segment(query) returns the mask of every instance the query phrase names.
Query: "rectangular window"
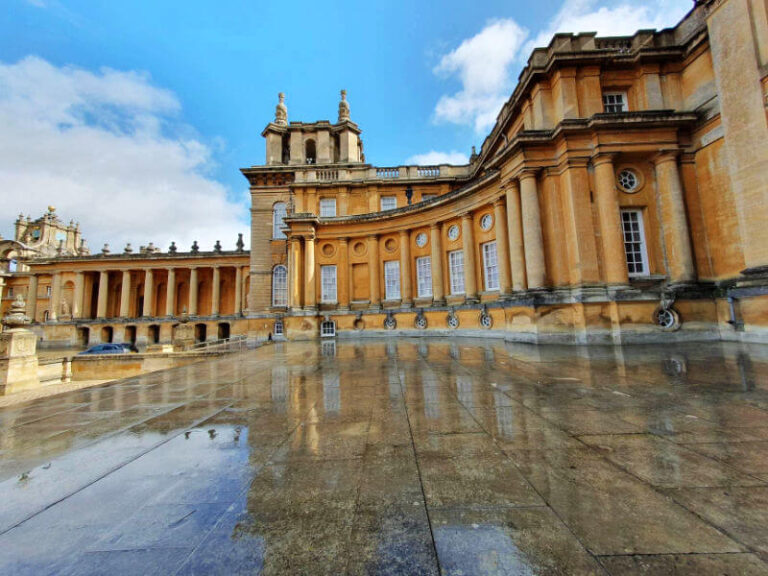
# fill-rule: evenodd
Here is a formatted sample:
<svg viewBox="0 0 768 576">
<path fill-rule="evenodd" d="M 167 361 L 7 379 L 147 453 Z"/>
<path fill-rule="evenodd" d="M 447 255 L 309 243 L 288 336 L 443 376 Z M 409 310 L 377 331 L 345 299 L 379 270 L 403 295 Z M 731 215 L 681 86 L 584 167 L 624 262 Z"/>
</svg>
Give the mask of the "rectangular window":
<svg viewBox="0 0 768 576">
<path fill-rule="evenodd" d="M 380 199 L 381 211 L 391 210 L 397 208 L 397 198 L 394 196 L 382 196 Z"/>
<path fill-rule="evenodd" d="M 432 285 L 431 262 L 431 258 L 430 256 L 416 258 L 417 280 L 417 289 L 418 297 L 427 297 L 432 296 Z"/>
<path fill-rule="evenodd" d="M 464 264 L 463 251 L 458 250 L 456 251 L 449 252 L 449 264 L 450 286 L 451 294 L 465 294 L 464 271 Z"/>
<path fill-rule="evenodd" d="M 7 297 L 9 298 L 13 298 L 14 294 L 13 287 L 9 287 L 7 291 Z"/>
<path fill-rule="evenodd" d="M 321 302 L 326 303 L 336 303 L 337 299 L 337 288 L 336 265 L 330 265 L 328 266 L 321 266 Z"/>
<path fill-rule="evenodd" d="M 628 270 L 629 277 L 644 276 L 649 274 L 648 260 L 643 221 L 642 210 L 638 209 L 621 209 L 621 219 Z"/>
<path fill-rule="evenodd" d="M 46 289 L 46 297 L 51 297 L 52 292 L 52 288 L 51 286 L 47 286 Z"/>
<path fill-rule="evenodd" d="M 399 300 L 401 297 L 400 282 L 400 265 L 399 261 L 386 261 L 384 264 L 385 298 L 388 300 Z"/>
<path fill-rule="evenodd" d="M 336 198 L 320 198 L 320 217 L 324 218 L 336 216 Z"/>
<path fill-rule="evenodd" d="M 625 112 L 628 110 L 626 93 L 622 92 L 609 92 L 602 95 L 603 99 L 604 111 L 606 113 L 614 113 Z"/>
<path fill-rule="evenodd" d="M 485 289 L 488 291 L 499 290 L 498 264 L 496 242 L 482 243 L 483 262 L 485 282 Z"/>
</svg>

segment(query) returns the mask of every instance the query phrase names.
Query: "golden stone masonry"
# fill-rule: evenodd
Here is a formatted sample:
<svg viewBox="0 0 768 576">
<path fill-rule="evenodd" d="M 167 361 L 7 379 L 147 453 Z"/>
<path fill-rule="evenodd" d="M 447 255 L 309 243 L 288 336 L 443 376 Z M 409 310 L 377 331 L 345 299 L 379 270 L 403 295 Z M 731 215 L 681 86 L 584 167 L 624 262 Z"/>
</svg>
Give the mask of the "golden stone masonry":
<svg viewBox="0 0 768 576">
<path fill-rule="evenodd" d="M 252 195 L 250 251 L 240 243 L 235 251 L 161 250 L 151 245 L 134 251 L 89 253 L 77 224 L 64 225 L 52 206 L 39 220 L 18 217 L 14 240 L 0 240 L 2 314 L 20 293 L 27 301 L 26 310 L 43 345 L 69 345 L 128 340 L 143 345 L 171 343 L 184 313 L 199 341 L 245 334 L 254 338 L 357 337 L 388 334 L 481 335 L 528 342 L 609 343 L 723 339 L 768 343 L 768 8 L 764 0 L 700 0 L 674 29 L 638 32 L 632 37 L 556 34 L 547 47 L 535 49 L 489 135 L 467 165 L 377 167 L 366 163 L 359 127 L 353 122 L 346 92 L 342 90 L 337 122 L 289 122 L 284 94 L 280 94 L 274 120 L 265 127 L 266 163 L 242 169 Z"/>
</svg>

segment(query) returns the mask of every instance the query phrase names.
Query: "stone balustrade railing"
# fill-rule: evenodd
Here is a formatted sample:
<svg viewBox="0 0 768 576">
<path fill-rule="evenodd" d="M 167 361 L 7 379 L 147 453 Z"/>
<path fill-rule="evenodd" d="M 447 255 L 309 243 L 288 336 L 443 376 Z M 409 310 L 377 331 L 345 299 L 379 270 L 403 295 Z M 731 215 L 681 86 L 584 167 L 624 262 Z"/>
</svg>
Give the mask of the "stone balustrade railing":
<svg viewBox="0 0 768 576">
<path fill-rule="evenodd" d="M 365 166 L 344 168 L 327 168 L 315 167 L 297 170 L 295 174 L 295 183 L 346 181 L 381 181 L 467 177 L 470 172 L 470 166 L 435 165 L 433 166 L 412 166 L 378 167 Z"/>
</svg>

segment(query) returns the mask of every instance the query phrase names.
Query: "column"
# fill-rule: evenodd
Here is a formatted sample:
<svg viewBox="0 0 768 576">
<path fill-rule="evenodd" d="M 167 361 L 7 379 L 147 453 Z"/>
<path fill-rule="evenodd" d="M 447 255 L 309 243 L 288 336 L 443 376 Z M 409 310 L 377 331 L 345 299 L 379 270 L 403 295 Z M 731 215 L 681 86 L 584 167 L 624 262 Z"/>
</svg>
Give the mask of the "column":
<svg viewBox="0 0 768 576">
<path fill-rule="evenodd" d="M 508 229 L 509 251 L 510 259 L 512 287 L 513 291 L 518 291 L 525 290 L 527 285 L 526 281 L 525 260 L 521 209 L 520 198 L 520 188 L 516 179 L 505 183 L 506 206 Z"/>
<path fill-rule="evenodd" d="M 339 238 L 339 264 L 337 272 L 338 292 L 338 308 L 345 310 L 349 308 L 350 298 L 350 292 L 349 290 L 350 284 L 349 280 L 350 272 L 348 260 L 348 238 L 344 237 Z"/>
<path fill-rule="evenodd" d="M 545 265 L 542 230 L 539 205 L 537 179 L 534 172 L 523 172 L 520 177 L 522 218 L 523 224 L 524 248 L 528 289 L 543 288 L 545 281 Z"/>
<path fill-rule="evenodd" d="M 211 312 L 213 316 L 218 316 L 220 312 L 220 270 L 219 266 L 213 266 L 213 278 L 212 295 Z"/>
<path fill-rule="evenodd" d="M 509 244 L 507 230 L 507 221 L 505 211 L 505 200 L 503 197 L 498 199 L 493 203 L 496 235 L 500 296 L 509 295 L 511 286 L 510 269 L 510 261 L 508 251 Z"/>
<path fill-rule="evenodd" d="M 296 310 L 300 309 L 302 300 L 301 272 L 303 265 L 301 239 L 297 237 L 291 237 L 289 241 L 290 245 L 289 262 L 290 286 L 289 290 L 290 298 L 290 307 Z"/>
<path fill-rule="evenodd" d="M 370 294 L 370 308 L 379 308 L 381 300 L 380 279 L 379 253 L 378 244 L 378 236 L 372 235 L 368 237 L 368 251 Z"/>
<path fill-rule="evenodd" d="M 304 260 L 305 266 L 304 274 L 305 282 L 305 290 L 304 307 L 311 310 L 315 309 L 317 300 L 316 295 L 316 291 L 315 238 L 312 236 L 304 238 L 304 246 L 305 256 Z"/>
<path fill-rule="evenodd" d="M 655 160 L 658 191 L 660 196 L 661 214 L 668 267 L 670 280 L 674 283 L 690 282 L 695 280 L 695 274 L 686 213 L 683 191 L 677 164 L 677 153 L 662 152 Z"/>
<path fill-rule="evenodd" d="M 601 233 L 604 281 L 610 284 L 624 285 L 628 284 L 628 271 L 625 253 L 614 167 L 611 155 L 601 155 L 593 159 L 595 175 L 596 200 Z"/>
<path fill-rule="evenodd" d="M 433 305 L 441 305 L 445 304 L 444 292 L 443 269 L 443 260 L 441 234 L 441 228 L 439 223 L 434 223 L 430 225 L 431 241 L 431 261 L 433 300 Z"/>
<path fill-rule="evenodd" d="M 235 266 L 235 292 L 234 315 L 240 315 L 242 310 L 242 270 L 240 266 Z"/>
<path fill-rule="evenodd" d="M 473 302 L 477 301 L 477 290 L 476 273 L 474 235 L 472 214 L 468 213 L 464 213 L 461 217 L 462 223 L 462 243 L 464 263 L 465 297 L 467 302 Z"/>
<path fill-rule="evenodd" d="M 408 230 L 402 230 L 400 233 L 400 263 L 401 285 L 402 306 L 411 306 L 413 298 L 413 292 L 411 276 L 410 238 Z"/>
<path fill-rule="evenodd" d="M 188 299 L 188 314 L 191 316 L 196 316 L 198 307 L 198 272 L 196 267 L 190 268 Z"/>
<path fill-rule="evenodd" d="M 96 318 L 105 318 L 107 311 L 108 285 L 108 272 L 102 270 L 99 274 L 99 278 L 97 302 Z"/>
<path fill-rule="evenodd" d="M 131 279 L 131 272 L 125 269 L 122 273 L 121 295 L 119 317 L 124 318 L 129 317 L 130 303 Z"/>
<path fill-rule="evenodd" d="M 26 313 L 32 320 L 34 323 L 36 321 L 37 303 L 38 281 L 37 275 L 31 274 L 29 278 L 29 283 L 26 302 Z"/>
<path fill-rule="evenodd" d="M 175 272 L 175 268 L 169 268 L 167 271 L 166 302 L 166 306 L 165 315 L 168 317 L 174 316 L 175 312 L 176 285 Z"/>
<path fill-rule="evenodd" d="M 57 321 L 61 303 L 61 272 L 55 272 L 52 276 L 52 285 L 49 315 L 49 320 L 53 321 Z"/>
<path fill-rule="evenodd" d="M 144 293 L 142 316 L 147 317 L 151 317 L 153 314 L 153 297 L 154 293 L 153 270 L 148 268 L 145 272 Z"/>
<path fill-rule="evenodd" d="M 84 279 L 84 272 L 76 272 L 73 299 L 73 311 L 72 309 L 73 318 L 78 319 L 82 318 L 83 314 Z"/>
</svg>

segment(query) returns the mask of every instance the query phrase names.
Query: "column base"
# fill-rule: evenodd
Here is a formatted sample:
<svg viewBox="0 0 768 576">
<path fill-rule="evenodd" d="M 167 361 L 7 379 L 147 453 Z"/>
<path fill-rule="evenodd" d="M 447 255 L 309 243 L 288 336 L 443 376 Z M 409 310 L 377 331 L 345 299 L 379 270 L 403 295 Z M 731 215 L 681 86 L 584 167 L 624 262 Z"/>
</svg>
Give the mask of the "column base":
<svg viewBox="0 0 768 576">
<path fill-rule="evenodd" d="M 478 304 L 480 301 L 478 297 L 474 295 L 470 296 L 466 296 L 465 299 L 465 304 Z"/>
</svg>

